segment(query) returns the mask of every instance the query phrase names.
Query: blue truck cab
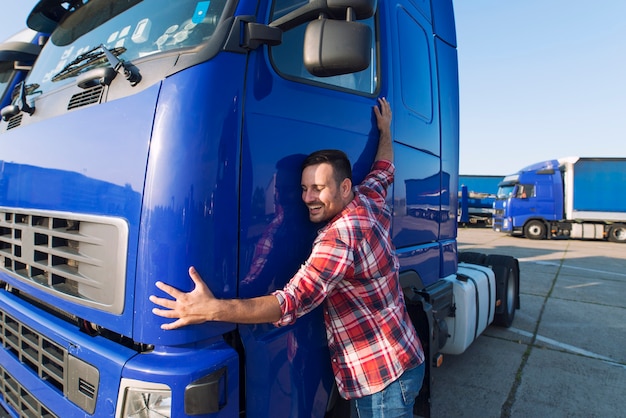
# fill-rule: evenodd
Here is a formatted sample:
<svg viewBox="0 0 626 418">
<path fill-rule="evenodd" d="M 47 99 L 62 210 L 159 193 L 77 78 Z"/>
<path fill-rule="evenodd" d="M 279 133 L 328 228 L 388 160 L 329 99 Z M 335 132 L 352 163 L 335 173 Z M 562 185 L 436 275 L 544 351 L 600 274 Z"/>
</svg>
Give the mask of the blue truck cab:
<svg viewBox="0 0 626 418">
<path fill-rule="evenodd" d="M 563 183 L 558 160 L 551 160 L 531 165 L 522 169 L 518 173 L 504 177 L 498 186 L 497 198 L 494 204 L 495 217 L 493 227 L 497 231 L 511 233 L 524 233 L 531 236 L 546 234 L 546 221 L 556 221 L 563 218 Z"/>
<path fill-rule="evenodd" d="M 40 0 L 28 16 L 28 27 L 51 35 L 21 88 L 22 95 L 4 108 L 0 131 L 0 407 L 11 416 L 238 417 L 342 416 L 343 403 L 337 396 L 320 309 L 287 326 L 206 323 L 165 332 L 160 326 L 166 320 L 153 315 L 149 295 L 158 293 L 154 282 L 163 281 L 186 292 L 192 288 L 187 269 L 193 264 L 218 298 L 245 298 L 264 295 L 284 285 L 307 257 L 316 231 L 301 200 L 300 165 L 305 155 L 322 148 L 344 149 L 353 163 L 354 182 L 362 181 L 373 161 L 379 139 L 372 108 L 384 95 L 392 104 L 396 179 L 387 199 L 394 212 L 392 231 L 401 264 L 401 278 L 431 365 L 458 328 L 451 352 L 461 352 L 496 316 L 509 324 L 519 303 L 514 294 L 498 305 L 491 285 L 480 315 L 473 311 L 475 295 L 454 299 L 453 288 L 468 286 L 467 276 L 477 275 L 479 282 L 517 290 L 519 270 L 515 259 L 475 257 L 478 264 L 502 266 L 500 273 L 478 265 L 470 271 L 458 261 L 456 238 L 458 163 L 458 85 L 456 39 L 451 1 L 293 0 L 160 0 L 88 1 Z M 429 416 L 430 376 L 426 377 L 418 413 Z M 464 305 L 470 310 L 465 327 L 460 312 L 453 318 L 454 307 Z M 428 178 L 428 190 L 413 186 Z M 456 280 L 462 270 L 466 281 Z"/>
</svg>

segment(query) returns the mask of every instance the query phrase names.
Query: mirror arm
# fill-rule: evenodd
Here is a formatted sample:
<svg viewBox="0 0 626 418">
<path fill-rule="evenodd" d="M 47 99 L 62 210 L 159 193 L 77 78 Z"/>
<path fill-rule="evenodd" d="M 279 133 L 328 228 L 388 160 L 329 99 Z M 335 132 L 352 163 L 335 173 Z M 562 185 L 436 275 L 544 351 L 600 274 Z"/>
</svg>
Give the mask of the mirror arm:
<svg viewBox="0 0 626 418">
<path fill-rule="evenodd" d="M 348 7 L 346 10 L 346 21 L 351 22 L 356 20 L 356 15 L 353 8 L 352 7 Z"/>
<path fill-rule="evenodd" d="M 329 19 L 352 21 L 366 19 L 370 17 L 374 14 L 377 7 L 377 0 L 310 0 L 307 4 L 290 12 L 270 23 L 270 26 L 279 28 L 284 32 L 302 24 L 316 19 L 319 13 L 323 13 L 327 14 Z"/>
<path fill-rule="evenodd" d="M 34 106 L 29 105 L 27 100 L 26 89 L 26 84 L 23 80 L 20 84 L 19 96 L 18 97 L 18 102 L 20 110 L 21 111 L 31 115 L 35 112 L 35 110 Z"/>
<path fill-rule="evenodd" d="M 282 35 L 283 31 L 279 28 L 273 27 L 263 24 L 249 22 L 245 24 L 245 29 L 244 38 L 242 42 L 242 47 L 251 50 L 258 48 L 261 44 L 266 44 L 270 46 L 275 46 L 282 43 Z"/>
<path fill-rule="evenodd" d="M 269 24 L 269 26 L 278 28 L 285 32 L 302 24 L 316 19 L 319 13 L 327 10 L 326 1 L 322 0 L 311 0 L 309 3 L 277 19 Z"/>
</svg>

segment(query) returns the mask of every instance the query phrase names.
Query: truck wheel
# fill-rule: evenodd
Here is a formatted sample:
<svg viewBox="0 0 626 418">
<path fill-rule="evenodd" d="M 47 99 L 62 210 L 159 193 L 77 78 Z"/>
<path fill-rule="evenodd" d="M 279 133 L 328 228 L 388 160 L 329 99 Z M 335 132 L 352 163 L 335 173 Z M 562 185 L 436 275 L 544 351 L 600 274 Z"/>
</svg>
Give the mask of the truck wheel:
<svg viewBox="0 0 626 418">
<path fill-rule="evenodd" d="M 494 318 L 494 325 L 502 326 L 507 328 L 511 326 L 514 319 L 516 310 L 519 306 L 519 265 L 516 259 L 510 256 L 502 255 L 488 255 L 486 262 L 491 267 L 495 274 L 496 282 L 496 297 L 499 301 Z"/>
<path fill-rule="evenodd" d="M 626 241 L 626 225 L 621 224 L 617 224 L 612 226 L 609 230 L 608 239 L 609 241 L 614 242 L 625 243 Z"/>
<path fill-rule="evenodd" d="M 544 223 L 540 221 L 536 220 L 531 220 L 525 225 L 524 229 L 524 233 L 527 238 L 536 240 L 540 240 L 545 239 L 546 235 L 546 227 Z"/>
</svg>

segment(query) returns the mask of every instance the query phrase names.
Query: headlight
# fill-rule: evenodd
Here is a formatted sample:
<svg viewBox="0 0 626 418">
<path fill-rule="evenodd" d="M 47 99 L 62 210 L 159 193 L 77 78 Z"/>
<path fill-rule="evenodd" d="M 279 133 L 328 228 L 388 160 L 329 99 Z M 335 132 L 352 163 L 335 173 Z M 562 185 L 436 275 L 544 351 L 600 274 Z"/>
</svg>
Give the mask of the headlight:
<svg viewBox="0 0 626 418">
<path fill-rule="evenodd" d="M 170 388 L 166 385 L 129 379 L 122 379 L 118 400 L 118 410 L 117 417 L 128 418 L 156 418 L 171 417 L 171 404 L 172 396 Z"/>
</svg>

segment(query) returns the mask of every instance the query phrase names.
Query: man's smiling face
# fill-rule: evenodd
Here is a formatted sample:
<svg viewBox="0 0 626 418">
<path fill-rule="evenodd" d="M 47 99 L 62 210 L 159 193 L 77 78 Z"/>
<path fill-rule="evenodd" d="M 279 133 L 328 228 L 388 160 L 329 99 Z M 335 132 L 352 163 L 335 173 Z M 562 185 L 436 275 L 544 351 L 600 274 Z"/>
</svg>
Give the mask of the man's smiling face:
<svg viewBox="0 0 626 418">
<path fill-rule="evenodd" d="M 334 176 L 334 171 L 331 165 L 327 163 L 319 164 L 305 167 L 302 173 L 301 183 L 302 187 L 302 199 L 307 206 L 309 211 L 309 217 L 312 222 L 318 223 L 330 220 L 343 209 L 352 198 L 351 183 L 349 179 L 344 179 L 339 185 Z"/>
</svg>

